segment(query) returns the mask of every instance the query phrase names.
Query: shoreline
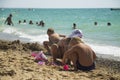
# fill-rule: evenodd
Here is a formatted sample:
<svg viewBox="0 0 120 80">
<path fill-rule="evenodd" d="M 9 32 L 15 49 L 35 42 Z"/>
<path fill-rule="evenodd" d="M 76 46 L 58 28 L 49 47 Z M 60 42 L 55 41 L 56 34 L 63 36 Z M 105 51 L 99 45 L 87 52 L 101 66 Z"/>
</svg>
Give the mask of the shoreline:
<svg viewBox="0 0 120 80">
<path fill-rule="evenodd" d="M 97 56 L 101 58 L 110 59 L 111 61 L 111 59 L 116 61 L 120 61 L 120 57 L 115 56 L 110 54 L 106 54 L 96 53 Z M 23 44 L 29 43 L 27 44 L 37 43 L 39 45 L 40 44 L 43 48 L 42 43 L 35 41 L 37 42 L 28 42 L 30 41 L 26 42 L 28 41 L 24 41 L 17 39 Z M 0 43 L 2 41 L 3 42 L 4 41 L 8 43 L 9 42 L 13 42 L 18 40 L 15 39 L 11 40 L 10 38 L 10 40 L 2 39 L 0 37 Z M 86 43 L 89 45 L 91 44 Z M 2 44 L 1 43 L 1 45 L 2 45 Z M 7 46 L 7 45 L 6 44 L 6 46 Z M 91 45 L 91 47 L 92 47 L 92 46 Z"/>
<path fill-rule="evenodd" d="M 98 54 L 96 55 L 100 58 L 111 60 L 118 61 L 120 61 L 120 57 L 116 57 L 112 55 L 106 54 Z"/>
<path fill-rule="evenodd" d="M 23 43 L 18 40 L 12 41 L 8 41 L 0 40 L 0 79 L 3 80 L 51 80 L 49 79 L 54 80 L 81 80 L 79 79 L 84 80 L 120 80 L 120 61 L 116 61 L 111 59 L 102 58 L 98 56 L 97 60 L 96 61 L 96 69 L 92 71 L 88 72 L 78 71 L 63 71 L 62 68 L 63 68 L 62 66 L 52 65 L 37 65 L 39 64 L 35 62 L 33 57 L 31 56 L 31 52 L 34 51 L 38 51 L 43 50 L 43 52 L 47 52 L 46 51 L 43 46 L 37 43 Z M 51 56 L 46 56 L 50 59 L 48 60 L 51 60 Z"/>
</svg>

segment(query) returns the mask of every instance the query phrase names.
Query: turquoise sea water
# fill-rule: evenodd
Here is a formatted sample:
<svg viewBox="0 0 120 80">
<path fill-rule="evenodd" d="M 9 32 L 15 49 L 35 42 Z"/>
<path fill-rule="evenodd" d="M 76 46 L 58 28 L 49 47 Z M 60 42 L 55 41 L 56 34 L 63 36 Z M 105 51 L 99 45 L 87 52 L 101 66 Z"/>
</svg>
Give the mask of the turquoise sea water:
<svg viewBox="0 0 120 80">
<path fill-rule="evenodd" d="M 15 9 L 10 9 L 4 8 L 6 9 L 0 9 L 0 39 L 13 40 L 20 39 L 21 41 L 28 42 L 37 42 L 41 43 L 45 40 L 48 40 L 48 36 L 46 34 L 47 29 L 50 27 L 55 29 L 55 32 L 62 34 L 69 35 L 72 31 L 72 24 L 75 23 L 77 24 L 77 28 L 82 30 L 83 34 L 83 40 L 88 44 L 98 53 L 103 54 L 107 54 L 118 57 L 119 56 L 120 58 L 120 10 L 112 10 L 112 11 L 108 8 L 102 8 L 96 9 L 98 8 L 90 9 L 83 8 L 81 9 L 19 9 L 21 8 Z M 15 26 L 8 26 L 4 24 L 4 22 L 10 13 L 14 16 L 12 18 L 14 25 Z M 37 26 L 36 23 L 42 20 L 45 22 L 45 27 Z M 20 20 L 23 21 L 24 19 L 27 21 L 26 24 L 18 24 L 19 19 Z M 28 24 L 30 20 L 32 20 L 34 24 L 32 25 L 30 25 Z M 109 21 L 111 24 L 111 26 L 106 25 Z M 93 22 L 97 22 L 98 23 L 96 27 Z"/>
</svg>

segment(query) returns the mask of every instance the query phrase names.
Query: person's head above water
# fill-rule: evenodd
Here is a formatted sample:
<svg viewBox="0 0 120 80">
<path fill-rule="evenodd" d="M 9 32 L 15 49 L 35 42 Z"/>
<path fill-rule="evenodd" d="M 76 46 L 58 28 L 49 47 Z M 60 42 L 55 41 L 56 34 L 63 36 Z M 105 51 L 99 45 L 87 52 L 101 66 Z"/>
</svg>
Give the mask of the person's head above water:
<svg viewBox="0 0 120 80">
<path fill-rule="evenodd" d="M 12 17 L 12 14 L 8 15 L 11 17 Z"/>
</svg>

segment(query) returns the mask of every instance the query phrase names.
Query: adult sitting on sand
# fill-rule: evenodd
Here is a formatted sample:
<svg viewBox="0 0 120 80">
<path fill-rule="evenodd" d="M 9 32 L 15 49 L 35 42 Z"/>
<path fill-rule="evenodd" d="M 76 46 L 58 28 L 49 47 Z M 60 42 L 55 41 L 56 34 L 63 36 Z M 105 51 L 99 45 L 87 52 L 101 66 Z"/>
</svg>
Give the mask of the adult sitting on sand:
<svg viewBox="0 0 120 80">
<path fill-rule="evenodd" d="M 67 60 L 71 60 L 73 62 L 74 70 L 79 70 L 77 69 L 87 71 L 94 69 L 95 69 L 95 63 L 94 62 L 96 58 L 96 54 L 95 53 L 89 46 L 82 42 L 80 38 L 76 37 L 75 37 L 71 39 L 70 44 L 71 48 L 67 50 L 64 54 L 63 60 L 63 64 L 66 64 Z"/>
<path fill-rule="evenodd" d="M 57 43 L 59 44 L 53 44 L 51 47 L 51 51 L 53 58 L 53 63 L 54 61 L 55 63 L 57 58 L 62 59 L 65 52 L 69 47 L 69 43 L 71 39 L 71 38 L 76 37 L 82 38 L 83 35 L 81 30 L 77 29 L 76 29 L 67 37 L 62 39 Z M 68 60 L 68 62 L 69 62 L 69 61 Z"/>
<path fill-rule="evenodd" d="M 51 45 L 55 43 L 56 44 L 60 41 L 61 37 L 67 37 L 65 35 L 61 35 L 57 33 L 54 32 L 54 29 L 50 28 L 47 30 L 47 34 L 49 38 L 49 41 L 44 41 L 43 44 L 46 49 L 47 49 L 48 53 L 50 53 L 50 49 Z"/>
</svg>

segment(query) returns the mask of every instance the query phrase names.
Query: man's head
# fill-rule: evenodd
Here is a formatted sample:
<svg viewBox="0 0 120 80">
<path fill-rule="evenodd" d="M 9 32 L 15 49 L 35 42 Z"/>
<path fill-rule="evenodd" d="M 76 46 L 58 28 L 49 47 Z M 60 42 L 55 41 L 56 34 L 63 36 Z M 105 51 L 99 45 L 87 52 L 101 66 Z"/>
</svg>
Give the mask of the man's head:
<svg viewBox="0 0 120 80">
<path fill-rule="evenodd" d="M 48 28 L 47 33 L 49 35 L 54 33 L 54 29 L 50 28 Z"/>
<path fill-rule="evenodd" d="M 12 14 L 8 15 L 11 17 L 12 17 Z"/>
</svg>

